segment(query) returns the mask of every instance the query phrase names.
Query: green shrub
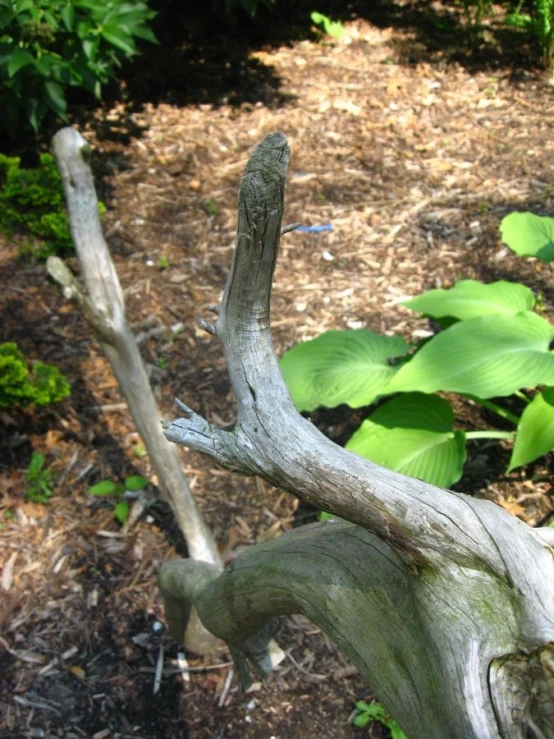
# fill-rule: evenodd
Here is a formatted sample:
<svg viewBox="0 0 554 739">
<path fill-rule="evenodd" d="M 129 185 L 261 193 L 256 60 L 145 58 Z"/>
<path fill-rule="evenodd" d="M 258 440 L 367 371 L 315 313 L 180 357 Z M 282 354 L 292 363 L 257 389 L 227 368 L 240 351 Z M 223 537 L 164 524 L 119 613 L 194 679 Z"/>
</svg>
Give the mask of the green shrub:
<svg viewBox="0 0 554 739">
<path fill-rule="evenodd" d="M 41 154 L 39 167 L 35 169 L 24 169 L 20 167 L 20 158 L 0 155 L 0 230 L 10 237 L 15 234 L 27 237 L 28 240 L 20 245 L 19 250 L 21 256 L 31 256 L 42 261 L 46 260 L 49 256 L 62 254 L 73 249 L 72 240 L 61 179 L 53 157 L 49 154 Z M 99 208 L 101 215 L 105 210 L 104 204 L 99 202 Z"/>
<path fill-rule="evenodd" d="M 535 295 L 522 284 L 499 281 L 488 285 L 468 279 L 448 290 L 432 290 L 404 303 L 407 307 L 435 320 L 443 330 L 417 345 L 407 345 L 402 338 L 382 336 L 365 329 L 350 331 L 329 331 L 312 340 L 293 347 L 281 360 L 281 369 L 298 409 L 310 412 L 319 406 L 334 407 L 344 403 L 353 408 L 373 406 L 368 416 L 346 444 L 347 448 L 381 465 L 447 488 L 462 477 L 468 439 L 501 439 L 514 441 L 508 472 L 554 450 L 554 353 L 550 350 L 554 337 L 554 326 L 535 312 Z M 512 214 L 502 224 L 503 239 L 520 253 L 536 255 L 550 262 L 554 257 L 551 240 L 554 221 L 525 214 Z M 436 393 L 456 393 L 463 400 L 481 405 L 513 426 L 514 430 L 467 430 L 455 427 L 455 416 L 450 402 Z M 496 398 L 514 396 L 524 409 L 520 416 L 497 403 Z"/>
<path fill-rule="evenodd" d="M 38 362 L 29 370 L 25 357 L 15 342 L 7 342 L 0 345 L 0 408 L 15 406 L 23 407 L 33 404 L 40 406 L 46 406 L 61 400 L 70 394 L 70 386 L 66 379 L 57 367 Z"/>
<path fill-rule="evenodd" d="M 36 133 L 49 110 L 66 122 L 67 107 L 66 92 L 68 87 L 83 87 L 99 98 L 104 84 L 114 75 L 114 71 L 125 60 L 133 58 L 138 52 L 135 39 L 156 40 L 147 24 L 156 14 L 143 2 L 127 2 L 123 0 L 3 0 L 0 4 L 0 107 L 2 111 L 0 125 L 14 138 L 23 126 L 30 126 Z"/>
<path fill-rule="evenodd" d="M 507 17 L 507 23 L 523 30 L 538 40 L 545 66 L 554 72 L 553 62 L 554 52 L 554 0 L 531 0 L 529 12 L 523 10 L 524 1 L 520 0 L 516 5 L 514 9 Z"/>
<path fill-rule="evenodd" d="M 238 7 L 242 7 L 251 17 L 255 16 L 259 6 L 263 5 L 270 10 L 274 7 L 276 0 L 217 0 L 217 4 L 221 4 L 224 2 L 225 13 L 229 13 L 233 11 Z"/>
<path fill-rule="evenodd" d="M 0 230 L 10 237 L 14 234 L 29 236 L 29 243 L 21 247 L 20 251 L 26 254 L 33 254 L 37 259 L 45 260 L 48 256 L 72 249 L 72 242 L 69 223 L 65 207 L 62 183 L 53 157 L 49 154 L 43 154 L 40 158 L 40 167 L 35 169 L 21 169 L 19 158 L 6 157 L 0 154 Z"/>
</svg>

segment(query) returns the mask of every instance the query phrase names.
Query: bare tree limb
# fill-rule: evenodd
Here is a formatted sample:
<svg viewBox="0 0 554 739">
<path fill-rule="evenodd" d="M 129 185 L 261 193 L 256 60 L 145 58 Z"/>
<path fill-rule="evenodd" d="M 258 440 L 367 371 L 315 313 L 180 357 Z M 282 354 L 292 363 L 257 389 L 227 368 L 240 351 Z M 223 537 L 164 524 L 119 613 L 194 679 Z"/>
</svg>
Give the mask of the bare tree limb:
<svg viewBox="0 0 554 739">
<path fill-rule="evenodd" d="M 48 265 L 49 272 L 64 288 L 65 294 L 76 302 L 91 325 L 108 358 L 158 478 L 160 489 L 169 502 L 185 538 L 190 555 L 193 559 L 209 563 L 221 571 L 222 565 L 216 543 L 194 500 L 175 447 L 166 440 L 162 431 L 162 421 L 137 344 L 126 319 L 123 293 L 100 224 L 97 199 L 91 170 L 89 165 L 90 147 L 78 132 L 71 128 L 64 128 L 53 137 L 53 148 L 64 186 L 73 238 L 86 290 L 82 289 L 65 265 L 58 259 L 50 259 Z M 204 632 L 202 645 L 198 631 L 195 644 L 189 646 L 197 651 L 206 651 L 215 647 L 216 641 Z"/>
</svg>

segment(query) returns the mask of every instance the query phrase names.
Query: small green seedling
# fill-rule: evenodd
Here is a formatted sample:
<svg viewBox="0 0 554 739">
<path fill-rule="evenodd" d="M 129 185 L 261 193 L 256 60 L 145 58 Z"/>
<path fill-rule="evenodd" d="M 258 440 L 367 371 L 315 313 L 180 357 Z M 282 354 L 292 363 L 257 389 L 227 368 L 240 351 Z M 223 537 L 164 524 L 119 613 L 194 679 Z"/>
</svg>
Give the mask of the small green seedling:
<svg viewBox="0 0 554 739">
<path fill-rule="evenodd" d="M 389 729 L 392 739 L 407 739 L 406 735 L 386 710 L 382 704 L 378 703 L 373 703 L 369 704 L 363 701 L 356 702 L 356 713 L 352 721 L 353 724 L 358 727 L 366 727 L 370 722 L 375 721 L 380 723 Z"/>
<path fill-rule="evenodd" d="M 54 473 L 49 469 L 45 467 L 45 455 L 40 453 L 35 452 L 32 456 L 26 475 L 27 485 L 24 492 L 27 498 L 30 502 L 43 504 L 48 502 L 54 493 L 53 485 L 55 477 Z"/>
<path fill-rule="evenodd" d="M 315 11 L 311 13 L 310 17 L 313 23 L 321 28 L 325 34 L 337 39 L 341 38 L 344 34 L 344 25 L 339 21 L 334 21 L 324 14 Z"/>
<path fill-rule="evenodd" d="M 138 458 L 142 458 L 146 456 L 147 452 L 142 444 L 137 444 L 133 446 L 133 452 Z"/>
<path fill-rule="evenodd" d="M 207 212 L 209 216 L 214 217 L 218 215 L 219 213 L 219 209 L 215 201 L 211 199 L 206 202 L 205 206 L 206 212 Z"/>
<path fill-rule="evenodd" d="M 167 256 L 168 255 L 161 255 L 159 259 L 159 267 L 160 271 L 163 271 L 169 268 L 169 260 Z"/>
<path fill-rule="evenodd" d="M 148 479 L 140 475 L 134 475 L 126 478 L 123 483 L 118 482 L 108 479 L 100 481 L 89 489 L 88 494 L 95 496 L 108 496 L 113 495 L 123 499 L 126 493 L 139 491 L 146 487 L 149 483 Z M 124 524 L 127 520 L 129 513 L 129 504 L 124 500 L 119 500 L 115 503 L 114 510 L 114 516 L 119 523 Z"/>
<path fill-rule="evenodd" d="M 480 215 L 484 215 L 488 213 L 490 209 L 490 205 L 487 201 L 483 201 L 479 203 L 479 213 Z"/>
</svg>

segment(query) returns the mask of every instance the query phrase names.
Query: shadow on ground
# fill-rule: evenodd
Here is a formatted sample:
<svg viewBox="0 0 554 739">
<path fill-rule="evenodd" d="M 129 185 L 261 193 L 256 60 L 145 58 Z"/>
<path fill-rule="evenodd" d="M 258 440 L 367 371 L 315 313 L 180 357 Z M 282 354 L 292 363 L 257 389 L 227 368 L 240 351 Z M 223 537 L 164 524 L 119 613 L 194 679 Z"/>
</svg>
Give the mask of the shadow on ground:
<svg viewBox="0 0 554 739">
<path fill-rule="evenodd" d="M 186 5 L 168 0 L 154 0 L 159 13 L 153 25 L 160 45 L 144 44 L 141 56 L 123 69 L 117 83 L 106 90 L 105 107 L 119 106 L 117 120 L 103 119 L 95 124 L 98 139 L 116 139 L 125 144 L 131 137 L 140 136 L 143 130 L 136 122 L 133 114 L 142 110 L 146 104 L 237 106 L 260 103 L 269 108 L 279 107 L 290 101 L 290 97 L 281 91 L 281 79 L 272 67 L 253 57 L 254 51 L 286 45 L 306 39 L 324 39 L 309 19 L 314 4 L 305 0 L 277 0 L 273 13 L 262 5 L 253 19 L 241 10 L 220 18 L 208 7 L 191 9 Z M 320 0 L 317 4 L 318 11 L 342 22 L 364 19 L 380 29 L 391 28 L 398 32 L 391 41 L 394 52 L 392 61 L 401 64 L 416 64 L 420 62 L 457 63 L 473 72 L 509 69 L 515 81 L 539 63 L 539 47 L 520 31 L 503 23 L 503 17 L 498 15 L 479 24 L 469 23 L 461 5 L 436 3 L 429 0 L 409 0 L 403 3 L 389 0 L 356 0 L 349 4 L 338 0 Z M 80 105 L 79 122 L 90 117 L 90 106 Z"/>
</svg>

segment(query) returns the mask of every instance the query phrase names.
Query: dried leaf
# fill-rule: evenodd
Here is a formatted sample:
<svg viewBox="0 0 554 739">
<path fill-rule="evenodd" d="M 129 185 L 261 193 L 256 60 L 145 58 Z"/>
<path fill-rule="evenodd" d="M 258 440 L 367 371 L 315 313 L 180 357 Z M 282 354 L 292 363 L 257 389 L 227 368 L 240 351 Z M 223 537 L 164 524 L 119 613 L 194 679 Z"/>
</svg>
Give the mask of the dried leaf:
<svg viewBox="0 0 554 739">
<path fill-rule="evenodd" d="M 1 584 L 2 589 L 6 592 L 8 592 L 12 584 L 13 578 L 14 566 L 18 553 L 14 551 L 9 558 L 4 566 L 2 573 Z"/>
</svg>

